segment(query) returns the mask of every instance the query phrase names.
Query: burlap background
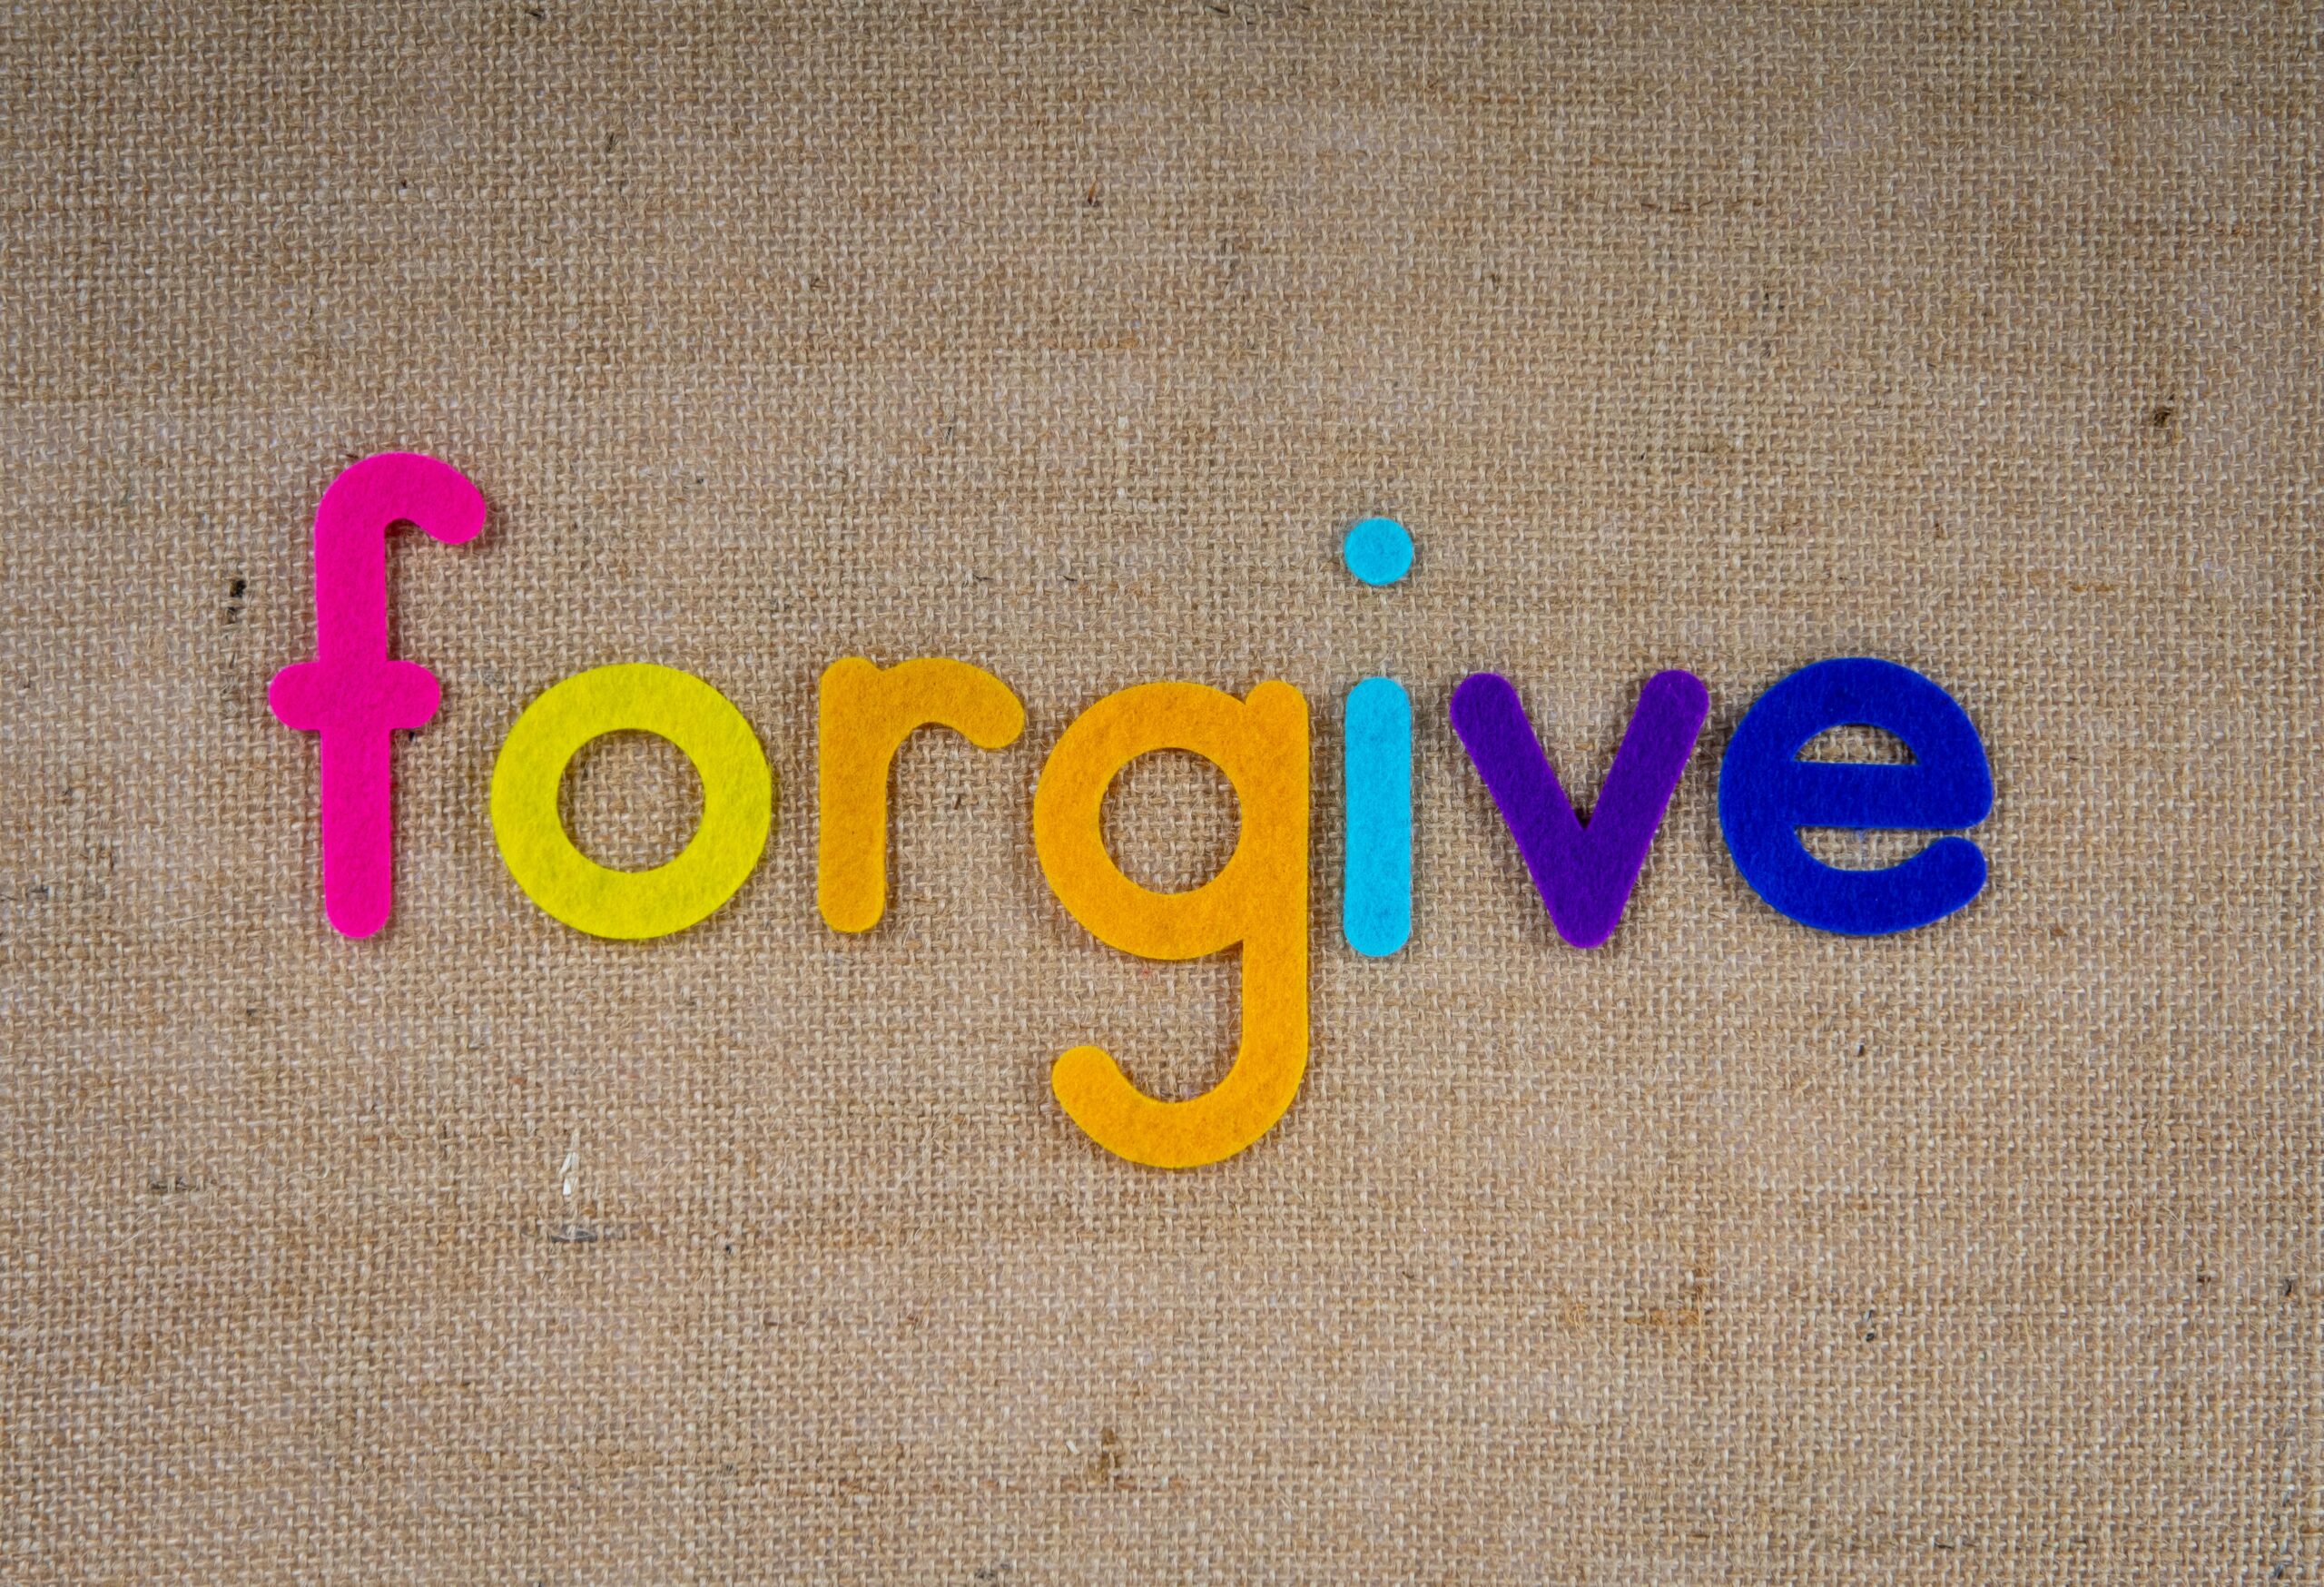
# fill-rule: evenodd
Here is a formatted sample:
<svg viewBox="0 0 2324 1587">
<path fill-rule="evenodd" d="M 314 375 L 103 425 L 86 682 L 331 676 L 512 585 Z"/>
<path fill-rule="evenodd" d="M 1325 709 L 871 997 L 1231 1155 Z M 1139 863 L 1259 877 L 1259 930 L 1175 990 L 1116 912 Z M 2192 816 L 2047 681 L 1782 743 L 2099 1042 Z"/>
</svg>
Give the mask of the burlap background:
<svg viewBox="0 0 2324 1587">
<path fill-rule="evenodd" d="M 0 901 L 0 1580 L 48 1581 L 2317 1581 L 2319 1561 L 2319 48 L 2317 9 L 1395 7 L 1169 0 L 1080 18 L 991 9 L 623 12 L 540 1 L 355 11 L 32 6 L 6 18 L 0 177 L 0 428 L 8 457 Z M 1083 1139 L 1047 1096 L 1053 1054 L 1102 1038 L 1156 1089 L 1205 1086 L 1234 1040 L 1235 967 L 1125 961 L 1061 914 L 1030 856 L 1029 793 L 1048 744 L 1102 692 L 1161 676 L 1299 684 L 1318 713 L 1315 1060 L 1295 1111 L 1254 1151 L 1182 1178 L 1129 1168 Z M 500 867 L 484 814 L 495 749 L 527 699 L 560 675 L 626 658 L 696 671 L 751 715 L 783 781 L 780 828 L 757 877 L 714 922 L 660 944 L 587 941 L 533 909 Z M 1987 895 L 1942 928 L 1881 942 L 1821 937 L 1756 902 L 1717 836 L 1716 755 L 1758 690 L 1800 663 L 1862 651 L 1928 671 L 1980 722 L 1999 783 Z M 488 534 L 460 550 L 398 537 L 395 644 L 445 681 L 438 721 L 402 747 L 399 912 L 369 944 L 326 930 L 316 880 L 314 743 L 269 717 L 265 680 L 311 652 L 311 507 L 345 460 L 391 447 L 438 452 L 487 491 Z M 1715 715 L 1616 941 L 1588 955 L 1558 945 L 1443 713 L 1466 670 L 1510 672 L 1575 783 L 1592 789 L 1648 673 L 1701 672 Z M 826 932 L 812 908 L 812 684 L 843 653 L 971 658 L 1019 688 L 1033 721 L 1005 755 L 931 736 L 906 755 L 890 921 L 863 941 Z M 1379 670 L 1407 680 L 1420 710 L 1420 923 L 1402 958 L 1364 962 L 1337 941 L 1337 697 Z M 1190 763 L 1157 762 L 1117 797 L 1119 850 L 1147 875 L 1193 879 L 1231 843 L 1232 801 Z M 574 819 L 599 851 L 642 863 L 692 821 L 666 754 L 621 744 L 576 778 Z M 1374 593 L 1338 568 L 1339 527 L 1377 511 L 1414 527 L 1418 571 Z"/>
</svg>

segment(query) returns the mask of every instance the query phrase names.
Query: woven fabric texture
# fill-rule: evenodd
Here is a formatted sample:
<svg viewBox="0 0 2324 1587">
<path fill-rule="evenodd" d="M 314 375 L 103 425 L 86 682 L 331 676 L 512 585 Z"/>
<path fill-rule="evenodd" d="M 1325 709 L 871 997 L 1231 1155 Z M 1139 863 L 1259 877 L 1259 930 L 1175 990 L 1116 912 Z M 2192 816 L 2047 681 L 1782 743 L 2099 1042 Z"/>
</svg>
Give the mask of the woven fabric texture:
<svg viewBox="0 0 2324 1587">
<path fill-rule="evenodd" d="M 402 3 L 353 8 L 17 5 L 0 20 L 0 429 L 9 458 L 0 689 L 0 1581 L 57 1582 L 2315 1582 L 2324 1575 L 2319 778 L 2324 26 L 2314 5 L 1395 5 L 1167 0 L 1116 8 Z M 1057 1053 L 1098 1040 L 1158 1095 L 1207 1087 L 1236 1040 L 1236 963 L 1137 961 L 1097 943 L 1056 904 L 1031 851 L 1030 792 L 1049 744 L 1098 696 L 1150 678 L 1296 684 L 1315 706 L 1314 1060 L 1292 1112 L 1250 1152 L 1182 1176 L 1131 1167 L 1083 1138 L 1047 1089 Z M 592 941 L 535 909 L 499 862 L 485 807 L 496 750 L 525 704 L 561 676 L 621 660 L 697 673 L 748 714 L 779 777 L 777 829 L 755 877 L 707 924 L 655 943 Z M 1802 664 L 1884 656 L 1951 690 L 1983 731 L 1997 784 L 1984 896 L 1935 929 L 1862 941 L 1796 927 L 1749 893 L 1718 833 L 1717 755 L 1757 694 Z M 439 455 L 484 488 L 489 526 L 464 547 L 394 537 L 392 646 L 443 680 L 437 720 L 398 744 L 398 907 L 371 941 L 331 933 L 317 881 L 316 742 L 270 716 L 267 679 L 313 653 L 312 509 L 350 459 L 389 448 Z M 1602 950 L 1563 947 L 1445 716 L 1461 676 L 1507 673 L 1571 787 L 1594 791 L 1647 676 L 1699 672 L 1712 712 L 1625 919 Z M 1029 724 L 1007 752 L 928 734 L 899 764 L 889 918 L 855 939 L 814 911 L 814 684 L 841 655 L 972 660 L 1018 690 Z M 1411 947 L 1373 962 L 1339 941 L 1339 700 L 1368 674 L 1402 678 L 1416 705 L 1418 892 Z M 1191 756 L 1139 762 L 1108 806 L 1114 849 L 1134 876 L 1190 885 L 1232 848 L 1233 795 Z M 638 866 L 684 842 L 697 796 L 675 751 L 624 736 L 575 769 L 568 819 L 591 853 Z M 1413 575 L 1371 590 L 1339 566 L 1340 533 L 1374 513 L 1413 528 Z M 1920 839 L 1815 839 L 1847 863 L 1893 861 Z"/>
</svg>

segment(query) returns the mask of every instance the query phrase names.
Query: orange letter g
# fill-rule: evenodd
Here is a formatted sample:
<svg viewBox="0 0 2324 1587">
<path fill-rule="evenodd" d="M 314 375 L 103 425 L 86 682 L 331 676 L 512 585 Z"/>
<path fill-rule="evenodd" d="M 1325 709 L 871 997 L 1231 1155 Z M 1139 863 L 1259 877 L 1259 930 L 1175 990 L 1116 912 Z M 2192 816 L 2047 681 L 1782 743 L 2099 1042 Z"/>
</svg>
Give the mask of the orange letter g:
<svg viewBox="0 0 2324 1587">
<path fill-rule="evenodd" d="M 1142 1093 L 1102 1049 L 1084 1044 L 1064 1053 L 1052 1069 L 1052 1088 L 1065 1111 L 1101 1146 L 1137 1163 L 1177 1169 L 1217 1162 L 1251 1146 L 1282 1117 L 1296 1093 L 1308 1055 L 1308 902 L 1309 716 L 1304 695 L 1284 682 L 1258 684 L 1245 701 L 1201 685 L 1157 682 L 1118 691 L 1090 706 L 1062 734 L 1045 764 L 1034 798 L 1034 837 L 1044 873 L 1065 908 L 1100 941 L 1132 955 L 1185 961 L 1242 945 L 1243 1030 L 1234 1065 L 1216 1088 L 1191 1100 L 1167 1103 Z M 1157 893 L 1128 879 L 1104 847 L 1100 819 L 1103 800 L 1117 774 L 1141 754 L 1166 749 L 1189 750 L 1216 763 L 1234 786 L 1242 809 L 1239 842 L 1228 862 L 1207 883 L 1187 893 Z"/>
</svg>

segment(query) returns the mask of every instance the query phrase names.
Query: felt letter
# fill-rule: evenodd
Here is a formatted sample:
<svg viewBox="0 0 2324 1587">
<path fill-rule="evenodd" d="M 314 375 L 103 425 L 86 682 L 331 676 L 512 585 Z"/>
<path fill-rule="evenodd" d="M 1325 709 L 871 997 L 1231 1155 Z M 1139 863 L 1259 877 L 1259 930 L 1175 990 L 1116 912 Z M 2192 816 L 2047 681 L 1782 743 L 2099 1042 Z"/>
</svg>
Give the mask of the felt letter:
<svg viewBox="0 0 2324 1587">
<path fill-rule="evenodd" d="M 525 892 L 548 913 L 568 925 L 600 937 L 636 940 L 666 936 L 707 918 L 738 890 L 758 862 L 773 823 L 773 775 L 749 723 L 732 703 L 700 678 L 663 665 L 630 664 L 597 667 L 555 684 L 525 709 L 505 741 L 490 784 L 490 816 L 504 862 Z M 703 809 L 695 835 L 673 861 L 644 872 L 624 872 L 598 865 L 570 842 L 558 811 L 558 791 L 574 754 L 594 738 L 617 731 L 647 731 L 675 744 L 692 761 L 703 786 Z"/>
<path fill-rule="evenodd" d="M 1503 816 L 1558 932 L 1571 945 L 1587 950 L 1612 935 L 1708 712 L 1708 689 L 1695 675 L 1675 670 L 1656 674 L 1646 684 L 1592 813 L 1585 824 L 1577 815 L 1528 720 L 1513 685 L 1496 673 L 1474 674 L 1458 685 L 1450 705 L 1452 724 Z"/>
<path fill-rule="evenodd" d="M 478 534 L 487 515 L 484 497 L 461 472 L 436 458 L 411 453 L 381 453 L 364 458 L 340 472 L 324 492 L 316 510 L 314 542 L 317 659 L 284 667 L 271 681 L 269 705 L 284 725 L 320 733 L 320 824 L 325 912 L 332 927 L 349 937 L 368 937 L 381 929 L 390 913 L 393 895 L 392 731 L 421 727 L 435 713 L 441 693 L 434 675 L 419 664 L 387 657 L 386 532 L 394 523 L 409 521 L 440 542 L 459 545 Z"/>
<path fill-rule="evenodd" d="M 1344 746 L 1345 840 L 1343 871 L 1343 928 L 1345 940 L 1361 953 L 1378 958 L 1396 953 L 1410 937 L 1413 872 L 1412 703 L 1401 684 L 1385 676 L 1359 681 L 1345 698 Z"/>
<path fill-rule="evenodd" d="M 1796 833 L 1802 827 L 1940 831 L 1974 826 L 1990 813 L 1994 792 L 1980 735 L 1962 707 L 1936 684 L 1902 665 L 1872 658 L 1837 658 L 1810 665 L 1781 679 L 1752 705 L 1729 743 L 1719 773 L 1718 804 L 1722 831 L 1740 874 L 1766 903 L 1797 922 L 1830 932 L 1853 935 L 1892 934 L 1931 923 L 1965 906 L 1982 890 L 1987 869 L 1980 848 L 1964 837 L 1941 837 L 1900 864 L 1870 872 L 1827 866 L 1804 849 Z M 1915 758 L 1911 765 L 1801 762 L 1797 754 L 1824 731 L 1844 724 L 1871 725 L 1896 736 Z"/>
<path fill-rule="evenodd" d="M 861 657 L 844 657 L 832 663 L 822 675 L 820 695 L 818 904 L 823 918 L 833 930 L 859 933 L 875 926 L 885 912 L 888 793 L 891 764 L 905 738 L 922 726 L 941 725 L 960 734 L 981 749 L 999 750 L 1016 741 L 1023 729 L 1024 710 L 1015 693 L 991 674 L 955 659 L 915 659 L 884 670 Z"/>
<path fill-rule="evenodd" d="M 1178 1169 L 1217 1162 L 1251 1146 L 1282 1117 L 1297 1092 L 1308 1053 L 1308 935 L 1309 722 L 1306 702 L 1295 687 L 1270 680 L 1257 685 L 1245 700 L 1192 683 L 1152 683 L 1118 691 L 1090 706 L 1062 734 L 1043 768 L 1034 799 L 1034 838 L 1044 873 L 1066 910 L 1103 942 L 1140 957 L 1173 961 L 1197 958 L 1241 944 L 1243 1030 L 1234 1065 L 1214 1089 L 1188 1101 L 1161 1101 L 1140 1092 L 1105 1050 L 1085 1044 L 1063 1053 L 1052 1069 L 1052 1088 L 1064 1110 L 1101 1146 L 1136 1163 Z M 1192 892 L 1164 894 L 1138 886 L 1119 871 L 1105 847 L 1101 828 L 1102 800 L 1118 772 L 1139 755 L 1173 747 L 1201 754 L 1220 767 L 1239 796 L 1241 828 L 1236 852 L 1215 877 Z"/>
</svg>

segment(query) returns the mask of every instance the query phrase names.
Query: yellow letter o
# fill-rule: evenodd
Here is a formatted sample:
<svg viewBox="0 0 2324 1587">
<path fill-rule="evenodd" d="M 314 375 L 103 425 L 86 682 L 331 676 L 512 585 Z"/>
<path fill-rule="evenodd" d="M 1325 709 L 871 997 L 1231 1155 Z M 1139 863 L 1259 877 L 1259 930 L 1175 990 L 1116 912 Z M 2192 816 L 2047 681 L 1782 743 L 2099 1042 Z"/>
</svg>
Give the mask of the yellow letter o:
<svg viewBox="0 0 2324 1587">
<path fill-rule="evenodd" d="M 774 778 L 752 727 L 741 712 L 713 686 L 684 672 L 647 663 L 597 667 L 556 683 L 526 708 L 505 740 L 493 773 L 489 806 L 495 836 L 505 863 L 522 890 L 547 912 L 571 927 L 602 937 L 636 941 L 669 935 L 706 919 L 737 892 L 761 858 L 773 822 Z M 684 850 L 665 864 L 639 872 L 600 866 L 574 845 L 558 813 L 559 789 L 570 760 L 589 741 L 617 731 L 645 731 L 666 739 L 688 756 L 702 781 L 703 805 L 699 826 Z"/>
</svg>

